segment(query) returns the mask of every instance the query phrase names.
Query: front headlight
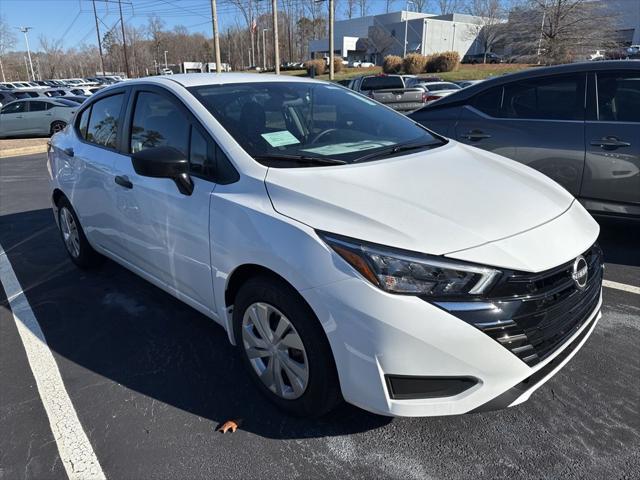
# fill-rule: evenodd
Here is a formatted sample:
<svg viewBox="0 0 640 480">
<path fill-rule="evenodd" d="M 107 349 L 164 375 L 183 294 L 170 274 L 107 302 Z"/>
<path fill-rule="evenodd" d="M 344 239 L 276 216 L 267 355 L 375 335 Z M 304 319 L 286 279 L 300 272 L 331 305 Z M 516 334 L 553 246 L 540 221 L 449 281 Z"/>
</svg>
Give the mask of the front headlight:
<svg viewBox="0 0 640 480">
<path fill-rule="evenodd" d="M 492 268 L 468 264 L 440 257 L 418 254 L 381 246 L 369 244 L 361 241 L 318 231 L 319 237 L 363 276 L 376 286 L 389 293 L 406 294 L 436 298 L 455 296 L 480 295 L 488 291 L 500 274 L 500 271 Z"/>
</svg>

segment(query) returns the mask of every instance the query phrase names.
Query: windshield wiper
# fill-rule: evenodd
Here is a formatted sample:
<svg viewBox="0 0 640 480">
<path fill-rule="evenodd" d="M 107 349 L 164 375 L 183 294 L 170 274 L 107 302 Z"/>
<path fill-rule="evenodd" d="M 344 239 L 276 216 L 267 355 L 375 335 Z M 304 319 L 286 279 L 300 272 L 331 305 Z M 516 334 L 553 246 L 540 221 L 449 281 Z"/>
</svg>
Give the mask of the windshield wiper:
<svg viewBox="0 0 640 480">
<path fill-rule="evenodd" d="M 385 156 L 393 155 L 402 152 L 426 148 L 442 145 L 442 142 L 435 140 L 437 141 L 423 142 L 419 143 L 413 142 L 402 144 L 397 144 L 374 152 L 355 159 L 352 163 L 355 163 Z"/>
<path fill-rule="evenodd" d="M 260 161 L 275 161 L 294 162 L 315 165 L 342 165 L 347 163 L 346 161 L 328 157 L 321 157 L 301 155 L 281 154 L 268 154 L 266 155 L 259 155 L 253 156 L 254 159 Z"/>
</svg>

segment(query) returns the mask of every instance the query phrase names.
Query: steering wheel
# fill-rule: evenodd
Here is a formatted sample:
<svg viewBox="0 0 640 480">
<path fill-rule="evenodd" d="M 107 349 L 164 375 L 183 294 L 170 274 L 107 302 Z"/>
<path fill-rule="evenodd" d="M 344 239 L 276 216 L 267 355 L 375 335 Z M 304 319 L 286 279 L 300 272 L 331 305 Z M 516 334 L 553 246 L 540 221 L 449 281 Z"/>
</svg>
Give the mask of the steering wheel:
<svg viewBox="0 0 640 480">
<path fill-rule="evenodd" d="M 330 128 L 322 131 L 313 138 L 310 143 L 314 144 L 318 142 L 324 137 L 334 132 L 338 131 L 338 129 L 336 128 Z"/>
</svg>

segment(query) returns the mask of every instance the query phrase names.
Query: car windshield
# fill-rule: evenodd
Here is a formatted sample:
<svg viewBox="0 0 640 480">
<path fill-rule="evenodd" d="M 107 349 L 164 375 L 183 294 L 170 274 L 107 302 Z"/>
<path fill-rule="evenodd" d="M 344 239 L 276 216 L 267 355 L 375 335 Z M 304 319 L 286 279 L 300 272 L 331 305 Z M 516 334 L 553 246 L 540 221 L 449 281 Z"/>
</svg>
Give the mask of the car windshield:
<svg viewBox="0 0 640 480">
<path fill-rule="evenodd" d="M 353 163 L 366 157 L 373 159 L 371 154 L 377 151 L 391 155 L 406 148 L 395 148 L 410 145 L 426 148 L 442 145 L 444 141 L 404 116 L 382 106 L 361 95 L 336 85 L 306 82 L 257 82 L 240 84 L 197 86 L 189 89 L 195 96 L 249 154 L 265 165 L 280 167 L 301 166 L 312 164 Z"/>
</svg>

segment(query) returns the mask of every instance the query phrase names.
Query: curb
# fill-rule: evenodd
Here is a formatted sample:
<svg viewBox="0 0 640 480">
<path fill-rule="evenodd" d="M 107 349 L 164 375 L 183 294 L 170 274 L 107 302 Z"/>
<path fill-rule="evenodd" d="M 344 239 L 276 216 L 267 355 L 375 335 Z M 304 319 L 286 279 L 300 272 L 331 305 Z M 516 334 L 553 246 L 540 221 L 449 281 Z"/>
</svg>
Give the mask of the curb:
<svg viewBox="0 0 640 480">
<path fill-rule="evenodd" d="M 28 155 L 47 152 L 47 145 L 40 145 L 36 146 L 24 147 L 8 149 L 0 151 L 0 158 L 4 158 L 16 156 Z"/>
</svg>

